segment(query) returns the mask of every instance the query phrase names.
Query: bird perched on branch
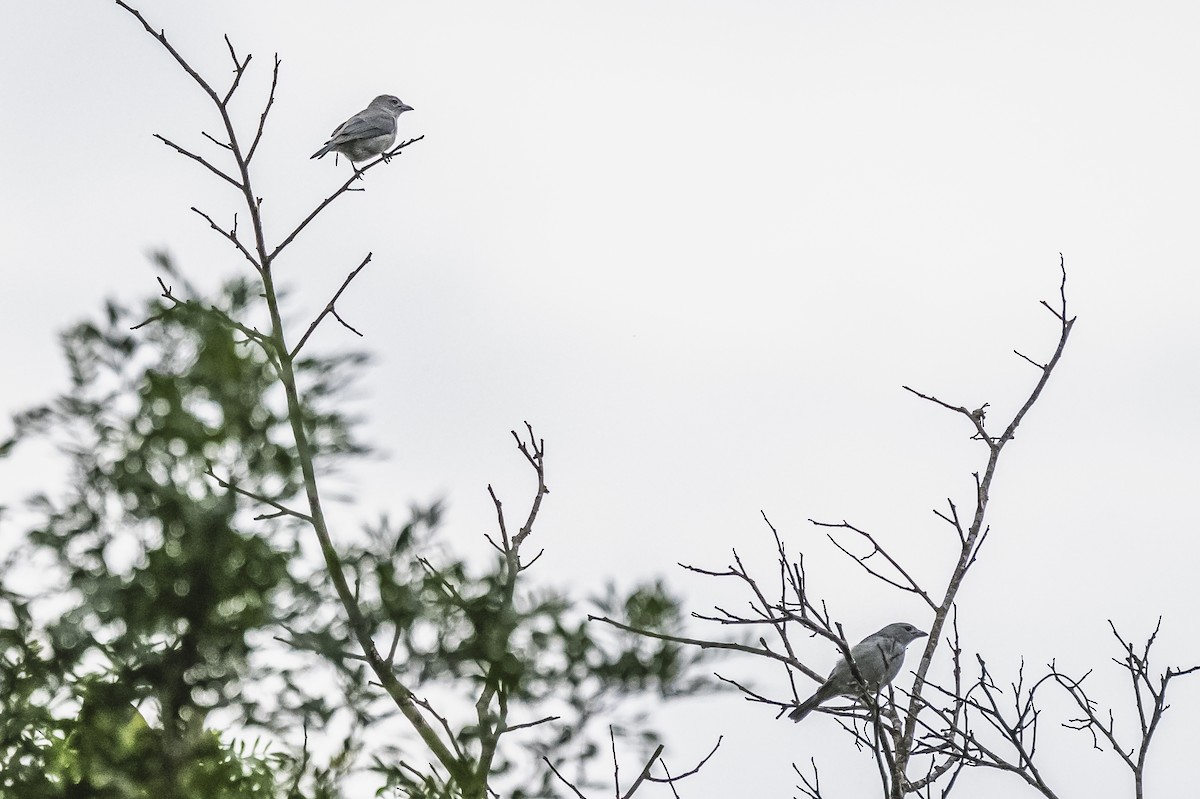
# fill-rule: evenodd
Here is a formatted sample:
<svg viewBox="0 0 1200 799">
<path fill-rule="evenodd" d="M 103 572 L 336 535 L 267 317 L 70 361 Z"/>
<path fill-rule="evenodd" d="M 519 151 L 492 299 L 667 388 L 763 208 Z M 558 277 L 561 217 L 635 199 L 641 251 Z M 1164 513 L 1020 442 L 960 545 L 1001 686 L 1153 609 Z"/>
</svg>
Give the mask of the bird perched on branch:
<svg viewBox="0 0 1200 799">
<path fill-rule="evenodd" d="M 346 155 L 354 163 L 376 156 L 383 155 L 385 161 L 391 161 L 385 153 L 393 146 L 397 136 L 399 114 L 413 109 L 393 95 L 381 95 L 372 100 L 368 107 L 353 116 L 337 127 L 323 147 L 311 156 L 312 159 L 320 158 L 332 151 Z"/>
<path fill-rule="evenodd" d="M 889 683 L 899 674 L 907 646 L 918 638 L 928 635 L 909 623 L 893 623 L 862 640 L 851 649 L 851 656 L 861 681 L 857 678 L 844 657 L 834 667 L 826 680 L 812 696 L 789 713 L 789 718 L 797 722 L 801 720 L 822 703 L 841 695 L 856 697 L 864 695 L 864 684 L 869 692 L 873 693 Z"/>
</svg>

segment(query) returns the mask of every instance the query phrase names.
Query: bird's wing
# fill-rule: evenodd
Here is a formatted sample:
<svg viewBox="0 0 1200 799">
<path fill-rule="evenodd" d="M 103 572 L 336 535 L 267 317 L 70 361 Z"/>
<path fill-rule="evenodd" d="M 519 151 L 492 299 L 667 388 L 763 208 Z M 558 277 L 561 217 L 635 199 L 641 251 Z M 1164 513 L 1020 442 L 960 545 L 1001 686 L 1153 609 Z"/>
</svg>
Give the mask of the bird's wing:
<svg viewBox="0 0 1200 799">
<path fill-rule="evenodd" d="M 886 635 L 875 634 L 868 637 L 853 647 L 852 655 L 862 677 L 869 684 L 885 684 L 891 681 L 898 669 L 897 658 L 902 659 L 904 651 L 893 638 Z"/>
<path fill-rule="evenodd" d="M 396 130 L 396 119 L 392 114 L 363 111 L 349 119 L 332 132 L 330 142 L 345 142 L 360 139 L 366 139 L 393 134 Z"/>
<path fill-rule="evenodd" d="M 852 648 L 851 652 L 856 664 L 863 664 L 871 655 L 877 655 L 881 650 L 890 648 L 890 643 L 885 637 L 881 636 L 877 633 L 867 637 L 861 641 Z"/>
</svg>

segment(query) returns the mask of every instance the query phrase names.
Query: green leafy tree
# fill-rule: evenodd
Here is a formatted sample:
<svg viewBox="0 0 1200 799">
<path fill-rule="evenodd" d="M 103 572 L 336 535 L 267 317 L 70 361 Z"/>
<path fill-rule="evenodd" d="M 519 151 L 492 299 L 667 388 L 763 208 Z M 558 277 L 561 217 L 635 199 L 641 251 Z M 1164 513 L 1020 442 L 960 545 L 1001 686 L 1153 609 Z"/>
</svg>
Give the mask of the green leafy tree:
<svg viewBox="0 0 1200 799">
<path fill-rule="evenodd" d="M 57 442 L 71 464 L 71 486 L 59 497 L 43 491 L 31 504 L 42 520 L 5 564 L 6 583 L 20 578 L 22 564 L 48 565 L 37 589 L 25 596 L 10 587 L 4 598 L 17 627 L 5 642 L 4 694 L 23 705 L 6 708 L 5 760 L 30 769 L 3 770 L 5 786 L 30 792 L 38 781 L 67 790 L 84 785 L 116 795 L 194 795 L 198 785 L 234 775 L 221 769 L 229 754 L 205 726 L 207 713 L 238 701 L 254 635 L 297 615 L 320 599 L 313 587 L 289 576 L 289 562 L 300 555 L 294 535 L 281 530 L 244 531 L 235 496 L 211 476 L 217 467 L 240 484 L 287 494 L 297 491 L 294 458 L 278 443 L 288 421 L 268 400 L 272 374 L 265 360 L 222 318 L 245 313 L 254 295 L 248 281 L 232 281 L 224 289 L 219 307 L 150 305 L 153 324 L 130 332 L 128 310 L 109 302 L 103 321 L 79 324 L 62 338 L 71 386 L 59 399 L 16 418 L 16 440 L 43 435 Z M 327 430 L 319 456 L 330 459 L 362 451 L 350 442 L 347 422 L 338 414 L 319 411 L 331 375 L 358 362 L 356 355 L 306 361 L 299 370 L 314 385 L 305 423 Z M 148 726 L 136 706 L 152 705 L 157 723 Z M 160 256 L 161 269 L 171 275 L 171 265 Z M 284 668 L 276 676 L 295 683 Z M 38 752 L 51 767 L 40 769 Z"/>
<path fill-rule="evenodd" d="M 78 324 L 62 337 L 71 384 L 59 398 L 14 418 L 15 434 L 1 452 L 36 437 L 56 443 L 72 469 L 64 491 L 43 490 L 30 504 L 38 520 L 7 557 L 0 580 L 0 790 L 19 797 L 338 797 L 348 774 L 369 764 L 382 786 L 412 797 L 550 796 L 568 792 L 556 767 L 570 765 L 582 789 L 590 785 L 586 765 L 608 750 L 597 743 L 628 697 L 692 695 L 708 685 L 691 675 L 696 659 L 677 644 L 588 625 L 578 597 L 528 580 L 527 545 L 546 494 L 545 447 L 530 426 L 514 439 L 535 480 L 528 510 L 514 522 L 494 494 L 499 529 L 489 538 L 495 556 L 481 568 L 439 540 L 440 503 L 414 508 L 403 524 L 381 519 L 356 541 L 335 546 L 322 502 L 322 480 L 340 461 L 366 453 L 344 408 L 345 390 L 367 360 L 360 354 L 313 355 L 311 338 L 368 260 L 369 254 L 300 337 L 292 336 L 272 262 L 323 209 L 353 187 L 352 177 L 274 245 L 263 234 L 251 169 L 279 78 L 279 60 L 257 129 L 240 138 L 228 106 L 250 61 L 230 51 L 236 74 L 226 93 L 214 90 L 138 12 L 121 2 L 213 102 L 225 131 L 221 164 L 162 139 L 238 189 L 250 221 L 245 238 L 197 210 L 251 267 L 207 298 L 163 255 L 156 256 L 162 293 L 139 308 L 108 302 L 100 320 Z M 622 592 L 611 586 L 591 604 L 642 628 L 672 630 L 682 625 L 678 603 L 657 582 Z M 642 749 L 653 749 L 654 731 L 643 729 Z M 645 760 L 647 773 L 663 748 Z"/>
</svg>

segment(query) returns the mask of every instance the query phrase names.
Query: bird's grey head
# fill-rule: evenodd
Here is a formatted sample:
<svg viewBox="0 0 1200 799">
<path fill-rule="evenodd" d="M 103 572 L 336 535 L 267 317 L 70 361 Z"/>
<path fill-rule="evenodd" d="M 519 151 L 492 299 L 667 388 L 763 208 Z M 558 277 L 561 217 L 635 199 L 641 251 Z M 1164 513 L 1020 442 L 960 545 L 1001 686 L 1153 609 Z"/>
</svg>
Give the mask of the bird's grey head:
<svg viewBox="0 0 1200 799">
<path fill-rule="evenodd" d="M 393 95 L 380 95 L 370 102 L 369 108 L 386 110 L 397 116 L 407 111 L 414 109 Z"/>
<path fill-rule="evenodd" d="M 908 623 L 893 623 L 880 630 L 876 635 L 889 637 L 898 643 L 905 646 L 918 638 L 927 636 L 929 634 Z"/>
</svg>

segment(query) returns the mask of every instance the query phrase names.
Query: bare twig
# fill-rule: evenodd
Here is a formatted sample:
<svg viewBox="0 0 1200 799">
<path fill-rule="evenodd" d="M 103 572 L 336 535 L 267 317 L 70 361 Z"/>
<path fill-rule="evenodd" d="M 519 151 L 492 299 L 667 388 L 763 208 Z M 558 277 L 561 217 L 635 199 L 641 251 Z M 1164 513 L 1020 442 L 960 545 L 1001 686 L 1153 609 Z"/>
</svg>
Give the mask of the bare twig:
<svg viewBox="0 0 1200 799">
<path fill-rule="evenodd" d="M 352 281 L 371 260 L 373 254 L 369 252 L 359 265 L 350 272 L 334 295 L 310 325 L 290 353 L 290 358 L 295 359 L 306 342 L 326 315 L 332 314 L 345 326 L 358 335 L 362 335 L 344 322 L 335 312 L 335 304 Z"/>
<path fill-rule="evenodd" d="M 515 431 L 510 431 L 519 450 L 533 468 L 537 477 L 537 488 L 525 523 L 513 539 L 512 543 L 513 549 L 518 548 L 531 533 L 544 496 L 550 492 L 545 483 L 544 463 L 545 449 L 544 441 L 535 437 L 532 427 L 529 422 L 524 422 L 530 439 L 527 445 Z"/>
<path fill-rule="evenodd" d="M 826 523 L 808 519 L 813 525 L 820 527 L 846 529 L 852 531 L 869 542 L 873 550 L 865 556 L 854 555 L 831 535 L 828 536 L 829 540 L 841 551 L 874 577 L 900 590 L 919 595 L 931 609 L 936 611 L 938 607 L 910 574 L 878 541 L 872 534 L 858 528 L 844 520 L 839 523 Z M 877 554 L 882 556 L 893 569 L 905 579 L 902 583 L 883 574 L 869 565 L 866 561 Z"/>
<path fill-rule="evenodd" d="M 723 741 L 723 736 L 719 736 L 717 741 L 709 753 L 702 758 L 692 769 L 677 775 L 670 775 L 666 778 L 659 778 L 651 776 L 647 776 L 647 780 L 658 783 L 673 783 L 691 776 L 699 772 L 715 754 Z M 666 771 L 666 766 L 659 757 L 660 762 Z"/>
<path fill-rule="evenodd" d="M 793 769 L 800 778 L 802 785 L 797 787 L 810 799 L 822 799 L 822 795 L 820 790 L 819 771 L 815 759 L 810 757 L 810 764 L 812 768 L 812 775 L 811 780 L 797 765 L 793 763 Z"/>
<path fill-rule="evenodd" d="M 172 303 L 171 307 L 144 320 L 130 328 L 135 330 L 162 319 L 178 307 L 187 307 L 197 312 L 209 315 L 228 327 L 245 335 L 247 339 L 258 344 L 277 370 L 279 365 L 274 352 L 272 339 L 253 328 L 248 327 L 232 319 L 224 312 L 214 306 L 207 306 L 193 300 L 182 300 L 173 294 L 173 287 L 167 285 L 160 276 L 157 280 L 161 290 L 161 296 Z"/>
<path fill-rule="evenodd" d="M 272 78 L 268 99 L 260 116 L 258 127 L 253 140 L 247 152 L 246 158 L 247 164 L 252 160 L 262 137 L 267 117 L 274 103 L 278 80 L 281 61 L 277 52 L 274 59 Z"/>
<path fill-rule="evenodd" d="M 498 731 L 501 733 L 506 733 L 529 728 L 554 721 L 559 720 L 560 716 L 547 716 L 530 722 L 526 722 L 514 725 L 509 725 Z"/>
<path fill-rule="evenodd" d="M 414 704 L 422 708 L 432 716 L 434 717 L 444 731 L 446 737 L 457 756 L 461 759 L 465 756 L 463 751 L 459 745 L 457 736 L 446 718 L 435 710 L 431 704 L 427 699 L 422 699 L 412 694 L 412 700 Z"/>
<path fill-rule="evenodd" d="M 558 779 L 566 786 L 571 789 L 578 799 L 588 799 L 579 790 L 576 786 L 564 777 L 547 757 L 543 755 L 542 759 Z"/>
<path fill-rule="evenodd" d="M 242 488 L 217 476 L 212 469 L 208 468 L 204 472 L 221 486 L 238 494 L 275 508 L 283 515 L 294 517 L 308 523 L 312 523 L 312 518 L 308 515 L 289 508 L 276 501 L 269 498 Z"/>
<path fill-rule="evenodd" d="M 224 39 L 234 66 L 235 77 L 221 102 L 222 105 L 227 105 L 235 92 L 252 58 L 252 54 L 247 54 L 244 60 L 239 61 L 233 46 L 228 36 L 225 34 Z"/>
<path fill-rule="evenodd" d="M 244 186 L 238 181 L 215 166 L 205 158 L 186 149 L 161 135 L 156 133 L 152 135 L 182 155 L 201 164 L 213 174 L 229 183 L 239 190 L 243 190 Z"/>
<path fill-rule="evenodd" d="M 620 795 L 620 799 L 630 799 L 645 781 L 651 778 L 650 773 L 655 762 L 658 761 L 665 746 L 660 743 L 646 762 L 638 776 L 628 790 L 622 795 Z"/>
<path fill-rule="evenodd" d="M 261 266 L 255 258 L 246 248 L 237 237 L 237 218 L 235 213 L 234 218 L 234 225 L 232 229 L 227 231 L 222 228 L 206 213 L 193 206 L 191 210 L 206 220 L 213 229 L 233 244 L 243 255 L 247 260 L 257 271 L 261 270 Z"/>
<path fill-rule="evenodd" d="M 631 633 L 660 640 L 694 646 L 703 649 L 725 650 L 738 651 L 765 657 L 795 666 L 801 665 L 788 656 L 765 649 L 761 649 L 733 642 L 697 639 L 671 635 L 628 625 L 605 616 L 588 615 L 588 620 L 601 622 Z"/>
</svg>

